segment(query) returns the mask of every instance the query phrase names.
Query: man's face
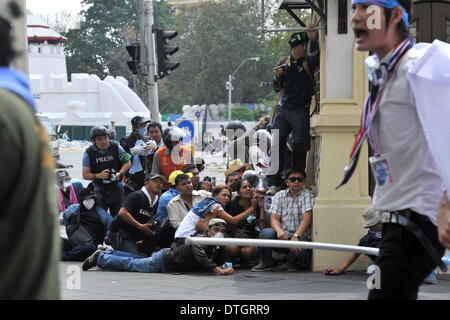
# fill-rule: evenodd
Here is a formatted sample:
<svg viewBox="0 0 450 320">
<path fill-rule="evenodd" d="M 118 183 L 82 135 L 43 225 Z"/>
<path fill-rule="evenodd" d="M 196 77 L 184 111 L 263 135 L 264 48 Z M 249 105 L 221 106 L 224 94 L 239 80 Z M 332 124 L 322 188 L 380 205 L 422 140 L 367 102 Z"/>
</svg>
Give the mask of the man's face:
<svg viewBox="0 0 450 320">
<path fill-rule="evenodd" d="M 238 175 L 233 175 L 228 177 L 227 187 L 231 188 L 231 184 L 232 185 L 239 181 L 240 180 L 240 176 Z"/>
<path fill-rule="evenodd" d="M 108 148 L 109 142 L 109 138 L 106 134 L 105 136 L 99 136 L 95 137 L 94 141 L 97 148 L 104 151 L 105 150 Z"/>
<path fill-rule="evenodd" d="M 358 51 L 364 51 L 375 50 L 386 45 L 387 36 L 386 23 L 384 11 L 384 8 L 378 6 L 367 4 L 352 4 L 351 20 L 352 26 L 355 36 L 355 46 Z"/>
<path fill-rule="evenodd" d="M 159 142 L 161 141 L 162 137 L 161 133 L 158 127 L 150 127 L 147 132 L 147 135 L 151 137 L 154 141 Z"/>
<path fill-rule="evenodd" d="M 303 189 L 305 185 L 305 183 L 303 175 L 299 173 L 295 173 L 294 171 L 286 180 L 286 184 L 292 192 L 297 192 Z"/>
<path fill-rule="evenodd" d="M 185 179 L 187 180 L 181 180 L 176 187 L 176 190 L 183 196 L 188 196 L 192 195 L 193 189 L 193 185 L 190 179 Z"/>
<path fill-rule="evenodd" d="M 200 180 L 200 173 L 198 169 L 197 168 L 190 171 L 192 174 L 193 175 L 191 179 L 192 183 L 192 184 L 197 186 Z"/>
<path fill-rule="evenodd" d="M 293 48 L 291 48 L 292 56 L 297 59 L 301 58 L 306 56 L 307 48 L 307 43 L 303 43 L 298 45 Z"/>
<path fill-rule="evenodd" d="M 141 132 L 140 133 L 141 129 L 146 127 L 146 124 L 138 124 L 134 127 L 134 131 L 142 137 Z"/>
<path fill-rule="evenodd" d="M 214 237 L 217 233 L 221 233 L 223 234 L 225 230 L 225 227 L 221 226 L 213 226 L 208 229 L 208 236 L 210 237 Z"/>
<path fill-rule="evenodd" d="M 162 190 L 163 182 L 160 178 L 156 178 L 156 179 L 149 180 L 145 182 L 145 185 L 149 194 L 160 194 Z"/>
</svg>

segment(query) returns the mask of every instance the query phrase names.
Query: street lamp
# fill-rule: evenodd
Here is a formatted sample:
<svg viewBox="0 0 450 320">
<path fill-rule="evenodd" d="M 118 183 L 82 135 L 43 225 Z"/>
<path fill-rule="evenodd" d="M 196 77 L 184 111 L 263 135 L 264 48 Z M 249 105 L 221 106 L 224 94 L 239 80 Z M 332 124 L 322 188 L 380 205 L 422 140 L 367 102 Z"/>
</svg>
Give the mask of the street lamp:
<svg viewBox="0 0 450 320">
<path fill-rule="evenodd" d="M 229 76 L 228 82 L 226 82 L 226 87 L 228 90 L 228 121 L 231 121 L 231 102 L 232 96 L 233 84 L 232 83 L 234 79 L 234 75 L 242 66 L 246 61 L 251 60 L 258 62 L 260 59 L 260 57 L 255 57 L 251 58 L 248 58 L 244 59 L 236 70 L 231 74 Z"/>
</svg>

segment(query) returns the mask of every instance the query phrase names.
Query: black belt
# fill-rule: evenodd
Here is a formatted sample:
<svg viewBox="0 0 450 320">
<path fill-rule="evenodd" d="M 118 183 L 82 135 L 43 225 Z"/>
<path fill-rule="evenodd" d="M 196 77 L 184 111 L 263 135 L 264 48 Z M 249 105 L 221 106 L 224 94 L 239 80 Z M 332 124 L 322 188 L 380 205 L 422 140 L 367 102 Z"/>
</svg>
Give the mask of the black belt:
<svg viewBox="0 0 450 320">
<path fill-rule="evenodd" d="M 412 217 L 415 219 L 421 219 L 428 222 L 428 218 L 425 217 L 409 209 L 397 211 L 391 212 L 381 212 L 382 223 L 391 223 L 398 224 L 404 227 L 414 235 L 418 239 L 421 244 L 426 250 L 431 257 L 437 264 L 442 271 L 446 272 L 447 268 L 446 264 L 442 261 L 441 257 L 429 239 L 419 227 L 412 221 Z"/>
</svg>

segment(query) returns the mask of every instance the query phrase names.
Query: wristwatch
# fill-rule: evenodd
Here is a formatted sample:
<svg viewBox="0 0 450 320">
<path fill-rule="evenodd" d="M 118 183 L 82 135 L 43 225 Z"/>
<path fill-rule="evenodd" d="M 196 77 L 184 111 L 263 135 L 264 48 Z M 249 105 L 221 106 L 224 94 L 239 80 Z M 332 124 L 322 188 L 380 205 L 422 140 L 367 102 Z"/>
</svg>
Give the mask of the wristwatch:
<svg viewBox="0 0 450 320">
<path fill-rule="evenodd" d="M 294 233 L 292 237 L 299 238 L 299 235 L 296 233 Z"/>
</svg>

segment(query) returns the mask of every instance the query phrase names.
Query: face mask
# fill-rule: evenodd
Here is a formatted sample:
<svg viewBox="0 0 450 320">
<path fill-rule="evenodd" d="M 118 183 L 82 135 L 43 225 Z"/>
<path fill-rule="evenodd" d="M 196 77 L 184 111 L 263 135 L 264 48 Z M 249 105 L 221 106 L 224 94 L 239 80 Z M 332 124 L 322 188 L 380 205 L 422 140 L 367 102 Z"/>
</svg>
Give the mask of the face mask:
<svg viewBox="0 0 450 320">
<path fill-rule="evenodd" d="M 141 128 L 139 131 L 140 136 L 143 137 L 146 135 L 147 130 L 144 126 L 144 128 Z"/>
<path fill-rule="evenodd" d="M 84 207 L 88 210 L 90 210 L 94 207 L 95 203 L 95 199 L 86 199 L 88 200 L 84 200 L 83 203 Z"/>
<path fill-rule="evenodd" d="M 224 234 L 220 232 L 217 233 L 211 237 L 215 238 L 224 238 Z"/>
<path fill-rule="evenodd" d="M 70 187 L 71 183 L 71 181 L 69 180 L 65 180 L 67 181 L 63 181 L 63 183 L 62 187 L 63 191 L 65 191 Z"/>
</svg>

